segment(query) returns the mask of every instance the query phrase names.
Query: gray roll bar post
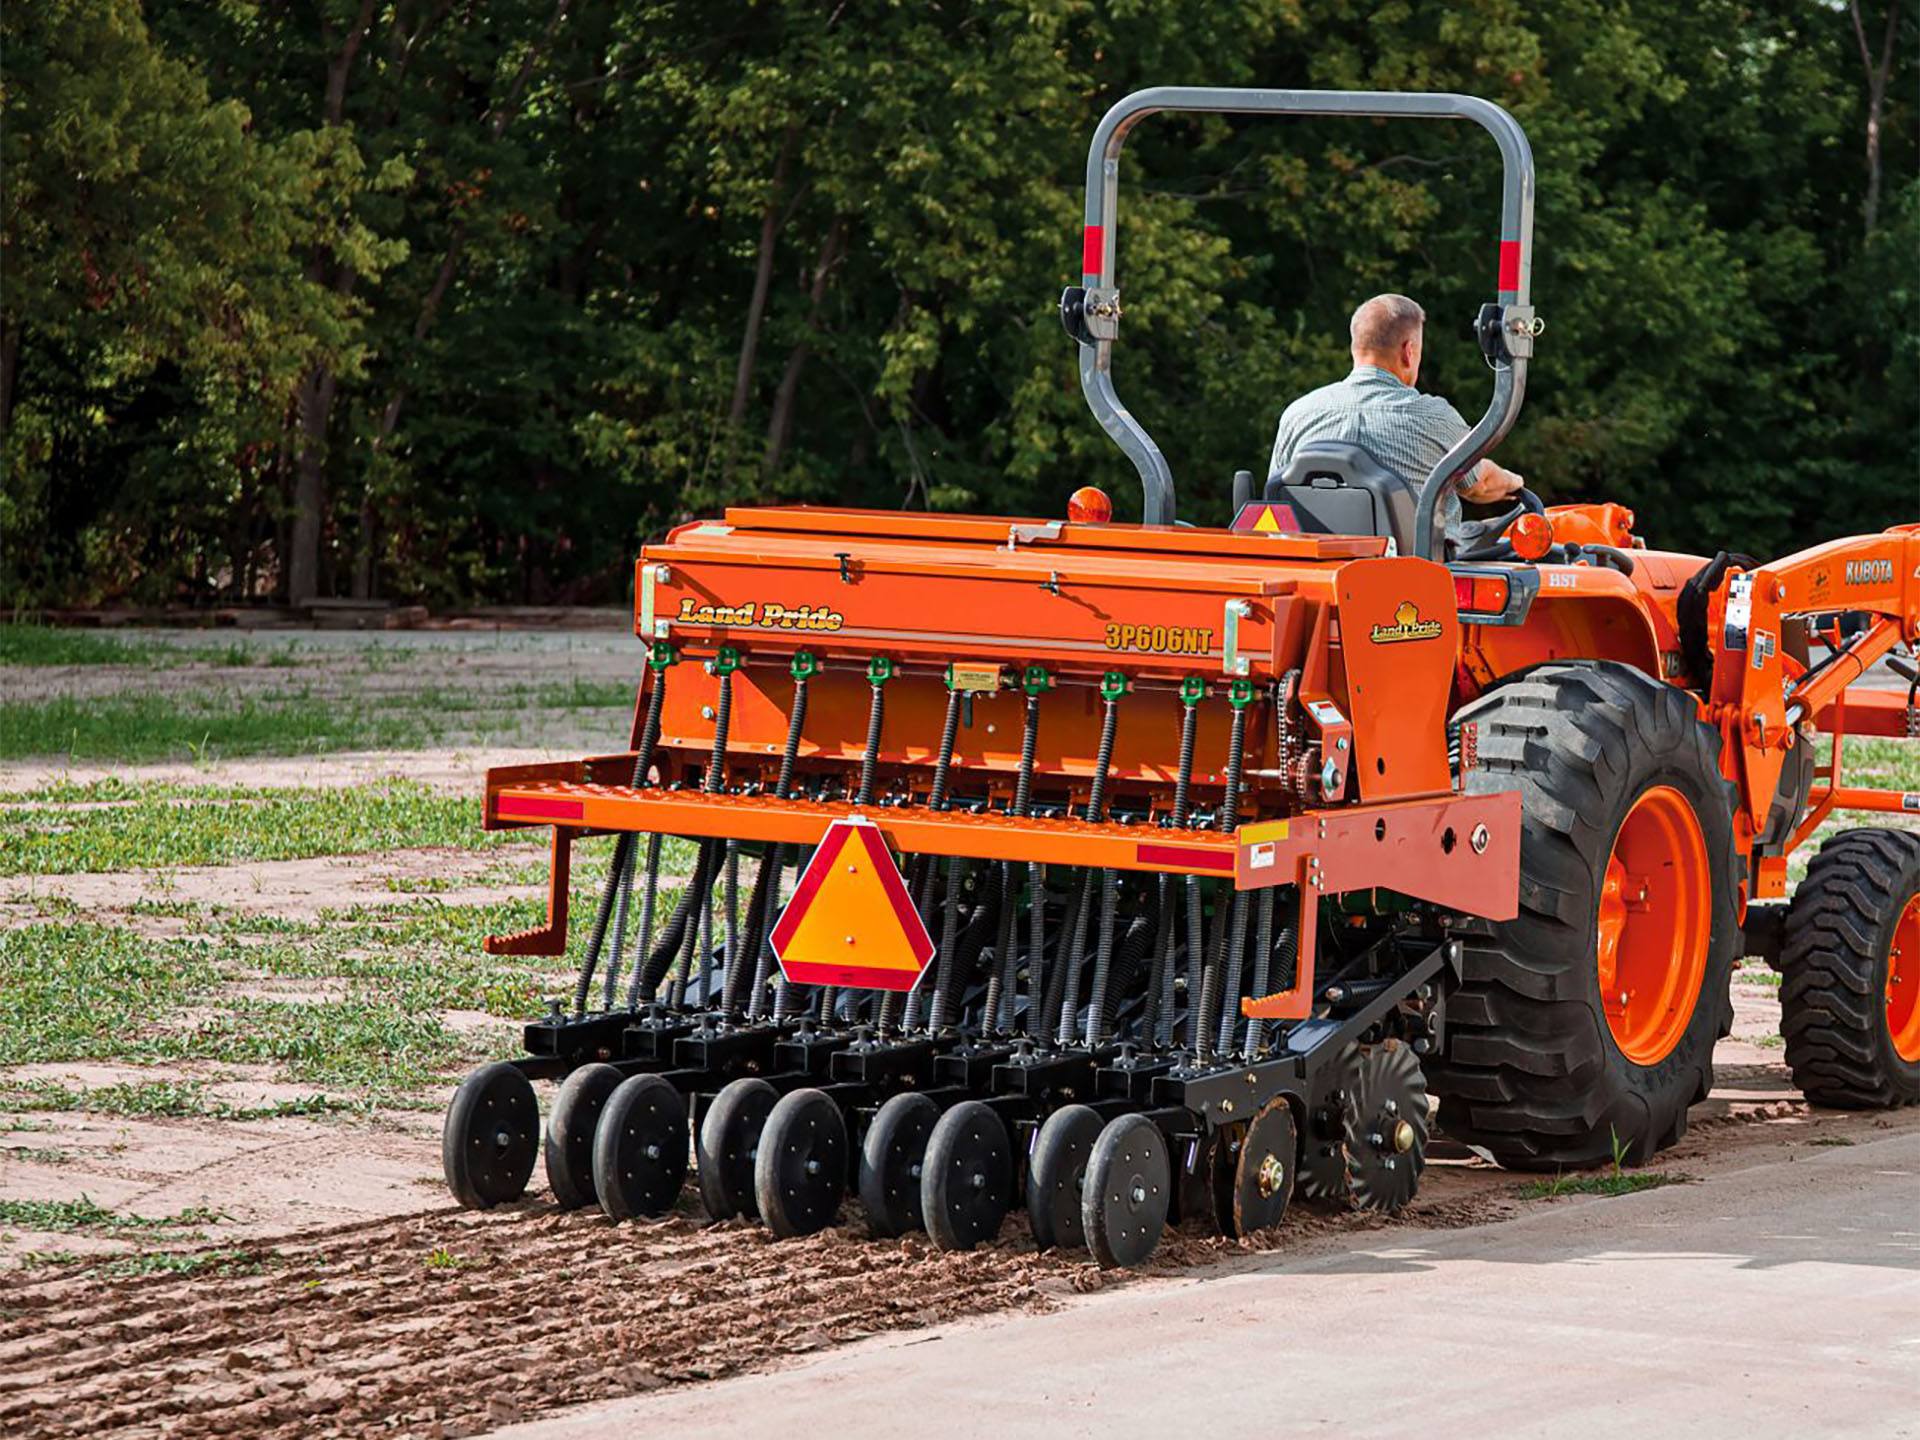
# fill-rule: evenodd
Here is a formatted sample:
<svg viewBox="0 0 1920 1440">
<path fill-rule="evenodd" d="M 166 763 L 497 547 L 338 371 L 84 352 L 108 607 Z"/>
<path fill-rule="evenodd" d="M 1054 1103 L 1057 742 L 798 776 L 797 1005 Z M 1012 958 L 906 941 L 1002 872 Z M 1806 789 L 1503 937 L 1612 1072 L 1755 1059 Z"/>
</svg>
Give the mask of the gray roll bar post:
<svg viewBox="0 0 1920 1440">
<path fill-rule="evenodd" d="M 1526 368 L 1537 329 L 1529 300 L 1535 175 L 1529 144 L 1521 127 L 1504 108 L 1478 97 L 1443 93 L 1294 91 L 1204 87 L 1155 87 L 1123 97 L 1103 117 L 1090 145 L 1086 188 L 1080 359 L 1082 390 L 1096 419 L 1135 464 L 1143 482 L 1145 522 L 1170 525 L 1175 519 L 1175 488 L 1168 464 L 1153 439 L 1117 398 L 1111 375 L 1111 351 L 1121 313 L 1115 271 L 1119 155 L 1128 132 L 1143 118 L 1162 111 L 1462 119 L 1474 120 L 1494 137 L 1503 159 L 1502 211 L 1497 306 L 1483 312 L 1481 341 L 1495 367 L 1495 391 L 1487 413 L 1441 460 L 1421 486 L 1416 519 L 1417 554 L 1430 559 L 1437 553 L 1435 522 L 1441 500 L 1510 430 L 1523 403 Z"/>
</svg>

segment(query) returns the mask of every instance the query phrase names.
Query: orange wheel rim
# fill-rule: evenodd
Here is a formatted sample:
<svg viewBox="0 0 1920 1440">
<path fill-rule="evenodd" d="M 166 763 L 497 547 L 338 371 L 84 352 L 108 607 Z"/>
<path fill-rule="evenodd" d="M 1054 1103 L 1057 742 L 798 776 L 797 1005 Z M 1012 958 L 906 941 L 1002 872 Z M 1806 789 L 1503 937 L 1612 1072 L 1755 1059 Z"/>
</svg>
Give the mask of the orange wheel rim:
<svg viewBox="0 0 1920 1440">
<path fill-rule="evenodd" d="M 1906 1063 L 1920 1062 L 1920 893 L 1909 899 L 1896 922 L 1891 941 L 1887 971 L 1886 1010 L 1888 1029 L 1896 1054 Z"/>
<path fill-rule="evenodd" d="M 1656 786 L 1641 795 L 1622 822 L 1607 863 L 1598 915 L 1596 961 L 1601 1002 L 1613 1040 L 1628 1060 L 1643 1066 L 1655 1064 L 1673 1052 L 1685 1032 L 1694 1012 L 1706 966 L 1711 924 L 1712 875 L 1703 834 L 1691 804 L 1671 786 Z M 1916 911 L 1916 931 L 1920 933 L 1920 911 Z"/>
</svg>

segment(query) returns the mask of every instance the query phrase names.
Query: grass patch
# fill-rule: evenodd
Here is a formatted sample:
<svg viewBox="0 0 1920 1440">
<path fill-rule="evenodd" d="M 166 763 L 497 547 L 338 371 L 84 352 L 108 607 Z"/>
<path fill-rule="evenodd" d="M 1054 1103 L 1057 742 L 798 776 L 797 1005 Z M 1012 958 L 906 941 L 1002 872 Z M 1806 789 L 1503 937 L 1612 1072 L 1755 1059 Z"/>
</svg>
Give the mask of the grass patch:
<svg viewBox="0 0 1920 1440">
<path fill-rule="evenodd" d="M 86 923 L 52 923 L 0 931 L 0 1065 L 59 1060 L 110 1058 L 125 1054 L 153 1018 L 175 1008 L 215 979 L 205 942 L 148 942 L 121 929 Z"/>
<path fill-rule="evenodd" d="M 14 1161 L 55 1165 L 70 1163 L 73 1157 L 71 1152 L 57 1148 L 36 1148 L 20 1146 L 0 1147 L 0 1156 Z"/>
<path fill-rule="evenodd" d="M 70 1267 L 76 1272 L 102 1278 L 127 1278 L 154 1275 L 174 1275 L 208 1273 L 223 1275 L 244 1275 L 261 1273 L 266 1263 L 257 1253 L 239 1248 L 190 1251 L 145 1251 L 135 1254 L 104 1258 L 65 1250 L 29 1252 L 20 1257 L 23 1265 Z"/>
<path fill-rule="evenodd" d="M 76 1199 L 63 1201 L 0 1199 L 0 1224 L 53 1233 L 79 1232 L 117 1234 L 179 1230 L 220 1223 L 228 1218 L 221 1212 L 205 1207 L 189 1207 L 170 1216 L 147 1216 L 110 1210 L 97 1204 L 84 1193 Z"/>
<path fill-rule="evenodd" d="M 437 738 L 444 730 L 428 713 L 398 707 L 378 709 L 303 693 L 282 704 L 222 691 L 202 689 L 178 693 L 133 692 L 101 697 L 56 696 L 49 699 L 0 703 L 0 758 L 62 755 L 74 760 L 131 762 L 172 758 L 209 759 L 268 754 L 303 754 L 348 749 L 409 748 Z"/>
<path fill-rule="evenodd" d="M 15 797 L 12 805 L 0 803 L 0 875 L 36 875 L 290 859 L 422 846 L 456 846 L 479 849 L 542 838 L 534 831 L 483 832 L 478 797 L 443 794 L 415 782 L 395 780 L 360 786 L 305 790 L 260 789 L 129 782 L 111 779 L 81 784 L 60 784 Z M 48 806 L 84 807 L 56 811 Z"/>
<path fill-rule="evenodd" d="M 367 1100 L 337 1097 L 319 1093 L 255 1105 L 237 1105 L 208 1096 L 204 1083 L 163 1080 L 78 1088 L 47 1081 L 0 1082 L 0 1107 L 17 1113 L 72 1112 L 145 1119 L 186 1117 L 244 1121 L 335 1114 L 366 1114 L 371 1107 Z M 51 1129 L 46 1123 L 16 1126 L 21 1129 Z"/>
<path fill-rule="evenodd" d="M 1637 1171 L 1621 1171 L 1597 1175 L 1559 1175 L 1551 1179 L 1531 1182 L 1521 1187 L 1519 1193 L 1522 1199 L 1552 1199 L 1570 1195 L 1619 1196 L 1676 1184 L 1689 1183 L 1691 1177 L 1663 1172 Z"/>
<path fill-rule="evenodd" d="M 69 629 L 14 622 L 0 624 L 0 666 L 65 666 L 115 664 L 144 664 L 148 652 L 127 645 L 117 637 L 90 630 Z"/>
</svg>

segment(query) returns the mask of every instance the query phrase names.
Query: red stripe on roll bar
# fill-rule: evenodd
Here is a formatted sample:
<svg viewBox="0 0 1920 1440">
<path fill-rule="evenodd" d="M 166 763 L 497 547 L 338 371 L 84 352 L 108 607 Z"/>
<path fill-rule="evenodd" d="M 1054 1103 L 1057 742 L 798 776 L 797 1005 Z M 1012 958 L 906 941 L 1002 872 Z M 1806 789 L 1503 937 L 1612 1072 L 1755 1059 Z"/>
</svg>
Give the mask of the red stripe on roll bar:
<svg viewBox="0 0 1920 1440">
<path fill-rule="evenodd" d="M 1500 246 L 1498 282 L 1498 289 L 1502 291 L 1518 290 L 1520 278 L 1520 244 L 1516 241 L 1503 241 Z"/>
<path fill-rule="evenodd" d="M 1087 275 L 1100 275 L 1104 251 L 1104 227 L 1096 225 L 1085 226 L 1083 237 L 1083 273 Z"/>
</svg>

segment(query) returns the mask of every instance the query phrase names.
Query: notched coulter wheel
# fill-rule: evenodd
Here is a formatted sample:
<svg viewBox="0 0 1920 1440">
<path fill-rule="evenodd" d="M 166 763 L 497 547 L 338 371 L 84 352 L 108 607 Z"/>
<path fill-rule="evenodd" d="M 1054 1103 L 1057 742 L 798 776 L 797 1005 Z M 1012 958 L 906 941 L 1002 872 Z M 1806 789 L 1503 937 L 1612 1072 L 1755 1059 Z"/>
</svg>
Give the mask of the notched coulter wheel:
<svg viewBox="0 0 1920 1440">
<path fill-rule="evenodd" d="M 533 1085 L 519 1069 L 503 1061 L 474 1070 L 459 1086 L 443 1120 L 443 1170 L 448 1187 L 459 1204 L 470 1209 L 484 1209 L 519 1198 L 523 1194 L 540 1148 L 540 1119 Z"/>
<path fill-rule="evenodd" d="M 622 1082 L 621 1073 L 612 1065 L 601 1063 L 584 1066 L 570 1073 L 557 1090 L 547 1124 L 543 1156 L 549 1186 L 557 1203 L 564 1209 L 578 1209 L 596 1203 L 597 1195 L 593 1173 L 593 1151 L 598 1122 L 606 1102 Z"/>
<path fill-rule="evenodd" d="M 1814 1103 L 1849 1109 L 1884 1108 L 1920 1103 L 1920 835 L 1885 829 L 1858 829 L 1833 836 L 1818 851 L 1788 910 L 1782 958 L 1782 1028 L 1788 1063 L 1797 1086 Z"/>
<path fill-rule="evenodd" d="M 1365 1050 L 1356 1069 L 1347 1116 L 1346 1151 L 1349 1189 L 1356 1208 L 1396 1212 L 1413 1200 L 1423 1170 L 1429 1135 L 1427 1085 L 1420 1064 L 1410 1048 L 1394 1039 Z"/>
<path fill-rule="evenodd" d="M 593 1170 L 596 1191 L 603 1211 L 613 1220 L 662 1216 L 673 1207 L 685 1182 L 689 1160 L 688 1114 L 683 1096 L 671 1083 L 656 1075 L 642 1074 L 625 1079 L 607 1099 L 595 1136 Z"/>
</svg>

